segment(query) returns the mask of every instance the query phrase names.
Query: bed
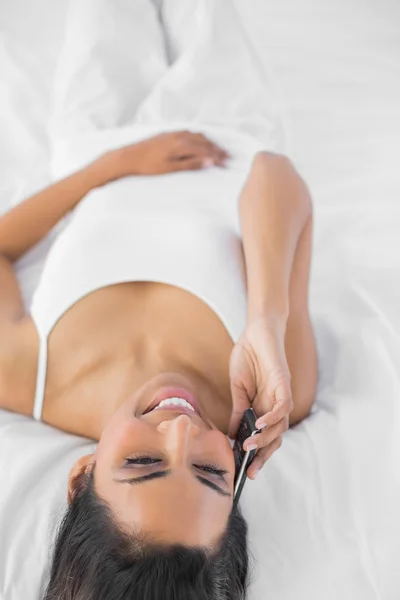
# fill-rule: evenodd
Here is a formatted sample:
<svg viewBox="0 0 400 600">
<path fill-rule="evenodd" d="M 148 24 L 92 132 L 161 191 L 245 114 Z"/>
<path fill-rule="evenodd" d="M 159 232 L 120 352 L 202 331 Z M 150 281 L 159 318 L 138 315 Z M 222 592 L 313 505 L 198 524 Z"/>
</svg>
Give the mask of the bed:
<svg viewBox="0 0 400 600">
<path fill-rule="evenodd" d="M 285 433 L 283 445 L 266 464 L 256 481 L 247 483 L 240 502 L 249 526 L 250 551 L 254 560 L 253 582 L 249 591 L 249 599 L 303 600 L 398 600 L 400 587 L 400 469 L 400 239 L 400 5 L 396 1 L 316 0 L 234 0 L 255 65 L 273 94 L 285 150 L 309 185 L 313 199 L 315 224 L 309 300 L 319 356 L 319 381 L 314 411 L 303 421 Z M 16 0 L 0 4 L 0 212 L 5 211 L 48 183 L 67 168 L 52 144 L 58 123 L 50 119 L 57 101 L 57 76 L 72 3 L 62 2 Z M 5 600 L 39 600 L 46 584 L 50 544 L 57 520 L 66 508 L 67 474 L 76 458 L 93 450 L 94 441 L 70 435 L 12 412 L 0 411 L 0 599 Z M 154 58 L 154 77 L 160 79 L 176 64 L 184 75 L 190 67 L 190 49 L 204 9 L 201 1 L 153 0 L 152 8 L 165 29 L 165 36 L 154 41 L 150 32 L 145 43 L 163 53 L 165 63 Z M 29 307 L 48 249 L 62 224 L 25 256 L 16 265 L 25 304 Z M 152 81 L 141 89 L 137 107 L 151 90 Z"/>
</svg>

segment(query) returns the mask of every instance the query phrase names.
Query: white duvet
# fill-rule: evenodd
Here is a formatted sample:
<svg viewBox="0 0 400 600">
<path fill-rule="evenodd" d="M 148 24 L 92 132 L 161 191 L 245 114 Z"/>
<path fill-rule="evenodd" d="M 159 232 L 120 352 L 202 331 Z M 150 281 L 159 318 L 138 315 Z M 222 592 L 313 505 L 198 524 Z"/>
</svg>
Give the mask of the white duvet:
<svg viewBox="0 0 400 600">
<path fill-rule="evenodd" d="M 311 188 L 315 213 L 314 247 L 310 287 L 310 308 L 316 334 L 320 365 L 316 410 L 300 424 L 286 432 L 283 445 L 267 463 L 256 481 L 246 483 L 241 506 L 249 524 L 250 549 L 256 564 L 249 599 L 302 600 L 398 600 L 400 592 L 400 406 L 400 259 L 399 244 L 400 222 L 400 7 L 396 1 L 318 0 L 236 1 L 240 22 L 233 22 L 228 0 L 221 0 L 209 37 L 197 37 L 207 15 L 202 2 L 140 1 L 135 6 L 142 19 L 131 19 L 132 28 L 143 28 L 142 38 L 122 36 L 106 45 L 101 23 L 94 24 L 91 36 L 79 38 L 79 61 L 65 51 L 70 33 L 81 26 L 73 17 L 74 4 L 37 1 L 18 0 L 0 5 L 0 137 L 0 207 L 2 211 L 94 154 L 93 135 L 107 141 L 104 131 L 117 124 L 126 131 L 136 123 L 169 128 L 183 123 L 233 126 L 257 139 L 257 144 L 289 154 Z M 45 588 L 50 540 L 66 504 L 67 474 L 74 461 L 93 447 L 92 441 L 66 434 L 22 416 L 0 410 L 0 599 L 5 600 L 37 600 Z M 19 262 L 17 269 L 27 309 L 54 233 Z M 140 60 L 131 81 L 118 77 L 117 58 L 137 39 L 135 50 L 153 65 L 148 71 Z M 114 32 L 127 23 L 132 2 L 103 2 L 113 13 Z M 231 67 L 249 85 L 217 87 L 215 83 Z M 103 59 L 111 67 L 91 82 L 92 97 L 80 85 Z M 131 113 L 114 122 L 124 109 L 118 102 L 132 92 Z M 252 91 L 262 84 L 265 102 L 261 108 Z M 82 134 L 80 152 L 73 153 L 76 128 Z M 157 26 L 159 9 L 168 37 Z M 198 100 L 201 93 L 214 81 L 212 92 Z M 74 120 L 92 114 L 84 123 Z"/>
</svg>

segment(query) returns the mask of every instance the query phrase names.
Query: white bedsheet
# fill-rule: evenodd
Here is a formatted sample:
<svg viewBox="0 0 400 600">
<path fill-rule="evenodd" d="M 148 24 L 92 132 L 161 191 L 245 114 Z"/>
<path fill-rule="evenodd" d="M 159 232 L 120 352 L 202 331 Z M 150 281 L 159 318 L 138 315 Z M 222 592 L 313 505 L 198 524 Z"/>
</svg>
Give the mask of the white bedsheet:
<svg viewBox="0 0 400 600">
<path fill-rule="evenodd" d="M 400 336 L 400 262 L 399 243 L 400 221 L 400 110 L 400 6 L 396 1 L 310 0 L 251 1 L 237 0 L 244 25 L 274 95 L 268 109 L 276 126 L 277 146 L 285 148 L 311 188 L 315 211 L 314 251 L 310 286 L 310 309 L 317 339 L 320 367 L 316 412 L 286 433 L 281 449 L 270 459 L 255 482 L 248 482 L 243 493 L 242 507 L 249 524 L 250 547 L 255 559 L 254 581 L 248 598 L 286 600 L 398 600 L 400 587 L 400 469 Z M 37 600 L 45 582 L 49 533 L 53 531 L 55 519 L 65 508 L 68 472 L 75 459 L 91 450 L 92 443 L 15 414 L 0 410 L 0 596 L 2 600 Z M 61 48 L 65 13 L 58 2 L 17 0 L 0 6 L 0 85 L 6 84 L 6 94 L 0 94 L 1 173 L 0 206 L 1 211 L 46 183 L 58 162 L 50 163 L 50 143 L 46 130 L 57 54 Z M 166 81 L 142 110 L 142 119 L 168 121 L 197 115 L 165 112 L 180 92 Z M 50 241 L 45 241 L 19 262 L 18 273 L 27 307 Z M 190 39 L 174 31 L 175 49 L 190 51 Z M 173 24 L 177 3 L 167 0 L 168 24 Z M 185 108 L 199 107 L 198 98 L 187 96 Z M 181 77 L 190 72 L 191 62 L 184 57 Z"/>
</svg>

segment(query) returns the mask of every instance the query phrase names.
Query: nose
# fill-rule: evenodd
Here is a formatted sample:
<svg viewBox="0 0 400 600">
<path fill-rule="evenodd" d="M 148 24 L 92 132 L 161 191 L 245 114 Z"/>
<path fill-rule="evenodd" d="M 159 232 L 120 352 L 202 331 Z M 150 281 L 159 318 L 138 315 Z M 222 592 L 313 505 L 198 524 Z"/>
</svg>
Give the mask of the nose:
<svg viewBox="0 0 400 600">
<path fill-rule="evenodd" d="M 200 428 L 195 423 L 190 415 L 183 413 L 171 419 L 166 419 L 160 422 L 157 427 L 158 430 L 168 436 L 193 434 L 196 435 L 200 432 Z"/>
<path fill-rule="evenodd" d="M 174 418 L 166 420 L 164 420 L 158 424 L 157 428 L 163 435 L 166 448 L 171 453 L 171 457 L 175 457 L 175 460 L 184 460 L 186 453 L 190 447 L 190 441 L 197 437 L 200 433 L 200 427 L 194 423 L 190 415 L 185 414 L 181 414 Z"/>
</svg>

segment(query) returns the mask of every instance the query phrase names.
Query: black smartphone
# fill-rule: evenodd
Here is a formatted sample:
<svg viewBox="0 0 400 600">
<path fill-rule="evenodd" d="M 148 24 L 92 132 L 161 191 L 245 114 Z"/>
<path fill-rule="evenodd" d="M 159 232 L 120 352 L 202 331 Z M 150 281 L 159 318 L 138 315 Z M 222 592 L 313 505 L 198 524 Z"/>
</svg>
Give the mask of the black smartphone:
<svg viewBox="0 0 400 600">
<path fill-rule="evenodd" d="M 235 463 L 234 494 L 234 505 L 238 502 L 247 477 L 246 472 L 248 468 L 253 460 L 256 453 L 257 449 L 246 452 L 243 448 L 243 443 L 247 438 L 262 431 L 256 428 L 255 421 L 256 423 L 257 417 L 252 407 L 244 411 L 236 436 L 233 448 Z"/>
</svg>

